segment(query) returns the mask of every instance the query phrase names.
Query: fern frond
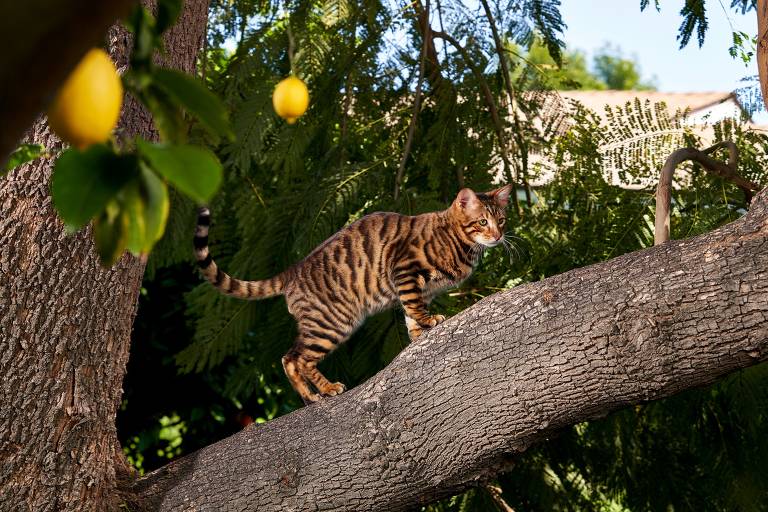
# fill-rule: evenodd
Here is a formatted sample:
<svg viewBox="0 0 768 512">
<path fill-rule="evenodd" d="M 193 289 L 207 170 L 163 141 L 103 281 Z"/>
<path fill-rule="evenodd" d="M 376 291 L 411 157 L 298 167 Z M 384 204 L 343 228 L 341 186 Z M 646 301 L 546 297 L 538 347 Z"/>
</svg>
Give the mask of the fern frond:
<svg viewBox="0 0 768 512">
<path fill-rule="evenodd" d="M 200 316 L 196 326 L 195 341 L 176 355 L 176 362 L 181 373 L 200 372 L 211 368 L 221 363 L 226 357 L 237 353 L 241 346 L 243 340 L 249 333 L 258 315 L 258 307 L 255 302 L 245 301 L 236 302 L 227 297 L 221 296 L 212 300 L 204 298 L 205 294 L 213 293 L 220 294 L 204 284 L 192 294 L 191 300 L 205 304 L 205 314 Z"/>
<path fill-rule="evenodd" d="M 332 27 L 345 20 L 349 17 L 351 10 L 348 0 L 326 0 L 321 7 L 321 22 L 327 27 Z"/>
</svg>

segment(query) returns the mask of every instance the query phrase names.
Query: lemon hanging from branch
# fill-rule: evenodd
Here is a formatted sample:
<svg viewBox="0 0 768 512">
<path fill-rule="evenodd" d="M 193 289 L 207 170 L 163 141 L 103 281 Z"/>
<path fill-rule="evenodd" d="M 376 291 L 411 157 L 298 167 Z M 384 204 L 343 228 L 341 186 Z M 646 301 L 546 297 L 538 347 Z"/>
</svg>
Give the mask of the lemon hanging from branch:
<svg viewBox="0 0 768 512">
<path fill-rule="evenodd" d="M 285 23 L 286 35 L 288 39 L 288 47 L 287 52 L 290 64 L 291 71 L 291 75 L 278 83 L 274 89 L 272 98 L 274 109 L 277 115 L 285 119 L 287 123 L 292 124 L 307 111 L 309 103 L 309 96 L 308 89 L 303 80 L 295 76 L 295 60 L 294 56 L 295 44 L 294 38 L 291 29 L 290 18 L 286 13 Z"/>
<path fill-rule="evenodd" d="M 83 149 L 93 144 L 107 141 L 118 121 L 123 95 L 122 83 L 115 67 L 107 53 L 100 49 L 90 49 L 67 78 L 47 112 L 49 125 L 61 139 L 68 142 L 79 149 Z"/>
<path fill-rule="evenodd" d="M 306 85 L 302 80 L 295 76 L 290 76 L 277 84 L 274 90 L 272 99 L 274 108 L 277 115 L 285 119 L 289 124 L 293 124 L 300 117 L 306 112 L 309 104 L 309 93 Z"/>
</svg>

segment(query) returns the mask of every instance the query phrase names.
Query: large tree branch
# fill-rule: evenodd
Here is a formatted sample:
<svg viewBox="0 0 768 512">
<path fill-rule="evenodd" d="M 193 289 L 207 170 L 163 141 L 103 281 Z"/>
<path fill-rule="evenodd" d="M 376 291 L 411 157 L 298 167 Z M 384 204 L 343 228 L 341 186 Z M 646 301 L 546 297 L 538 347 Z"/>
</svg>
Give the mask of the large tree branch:
<svg viewBox="0 0 768 512">
<path fill-rule="evenodd" d="M 671 242 L 490 296 L 434 329 L 402 352 L 387 368 L 357 388 L 262 425 L 256 425 L 141 478 L 132 488 L 152 510 L 272 510 L 398 511 L 441 498 L 482 483 L 506 467 L 515 455 L 570 425 L 605 415 L 622 407 L 665 397 L 689 388 L 709 384 L 728 373 L 768 358 L 768 189 L 757 196 L 747 217 L 694 239 Z"/>
</svg>

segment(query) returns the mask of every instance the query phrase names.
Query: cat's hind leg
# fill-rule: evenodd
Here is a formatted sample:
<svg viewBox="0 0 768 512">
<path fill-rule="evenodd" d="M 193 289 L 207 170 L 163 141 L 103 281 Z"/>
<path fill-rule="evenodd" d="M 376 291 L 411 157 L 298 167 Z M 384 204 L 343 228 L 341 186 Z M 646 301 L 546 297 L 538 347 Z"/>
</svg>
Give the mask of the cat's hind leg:
<svg viewBox="0 0 768 512">
<path fill-rule="evenodd" d="M 302 399 L 305 405 L 318 401 L 321 396 L 311 391 L 305 378 L 302 371 L 303 363 L 300 353 L 293 347 L 282 359 L 282 363 L 287 377 L 292 386 Z"/>
<path fill-rule="evenodd" d="M 317 365 L 326 355 L 332 351 L 349 336 L 344 330 L 322 326 L 310 319 L 299 322 L 299 335 L 296 347 L 301 352 L 300 365 L 300 370 L 304 378 L 308 380 L 318 391 L 322 396 L 335 396 L 346 390 L 346 386 L 339 382 L 332 383 L 317 369 Z"/>
<path fill-rule="evenodd" d="M 297 353 L 296 362 L 296 368 L 301 377 L 318 391 L 321 396 L 334 396 L 340 394 L 346 390 L 346 386 L 339 382 L 332 383 L 318 370 L 317 366 L 319 362 L 349 336 L 345 329 L 334 327 L 324 321 L 313 320 L 312 318 L 304 318 L 299 320 L 299 334 L 292 350 Z M 296 386 L 295 387 L 304 400 L 317 401 L 316 395 L 307 397 Z"/>
</svg>

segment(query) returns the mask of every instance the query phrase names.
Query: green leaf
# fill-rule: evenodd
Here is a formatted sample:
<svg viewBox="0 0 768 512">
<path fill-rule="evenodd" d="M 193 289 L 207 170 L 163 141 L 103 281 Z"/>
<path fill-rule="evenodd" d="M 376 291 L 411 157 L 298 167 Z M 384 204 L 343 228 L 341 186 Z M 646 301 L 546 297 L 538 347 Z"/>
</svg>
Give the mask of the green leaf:
<svg viewBox="0 0 768 512">
<path fill-rule="evenodd" d="M 185 140 L 187 128 L 185 124 L 180 110 L 173 99 L 161 88 L 152 83 L 144 90 L 140 92 L 140 100 L 145 104 L 152 114 L 155 125 L 162 139 L 174 143 L 180 143 Z"/>
<path fill-rule="evenodd" d="M 144 204 L 145 241 L 141 252 L 148 252 L 152 247 L 163 235 L 168 217 L 170 204 L 167 186 L 152 170 L 142 163 L 141 166 L 141 193 Z"/>
<path fill-rule="evenodd" d="M 203 203 L 209 201 L 218 189 L 222 179 L 222 167 L 216 156 L 210 151 L 204 148 L 188 145 L 153 144 L 140 139 L 136 142 L 138 150 L 149 166 L 164 177 L 182 192 L 197 201 Z"/>
<path fill-rule="evenodd" d="M 132 183 L 124 189 L 121 195 L 120 203 L 122 214 L 127 219 L 126 230 L 126 239 L 125 244 L 126 248 L 134 254 L 139 254 L 143 251 L 146 236 L 145 213 L 145 206 L 140 193 L 138 183 Z"/>
<path fill-rule="evenodd" d="M 131 56 L 131 68 L 135 70 L 146 70 L 152 67 L 152 57 L 154 50 L 162 44 L 162 40 L 158 37 L 155 26 L 155 20 L 146 8 L 138 4 L 128 17 L 126 25 L 129 30 L 134 33 L 134 44 Z"/>
<path fill-rule="evenodd" d="M 4 169 L 0 169 L 0 176 L 3 176 L 7 172 L 18 166 L 42 156 L 46 150 L 44 146 L 39 144 L 21 144 L 9 157 L 9 159 Z"/>
<path fill-rule="evenodd" d="M 94 216 L 103 210 L 106 206 L 129 181 L 137 176 L 138 171 L 137 158 L 132 155 L 116 155 L 106 145 L 96 144 L 81 152 L 75 149 L 70 149 L 62 153 L 56 162 L 51 183 L 51 193 L 54 205 L 69 231 L 75 231 L 83 226 Z"/>
<path fill-rule="evenodd" d="M 234 136 L 228 120 L 226 108 L 220 99 L 206 88 L 204 84 L 193 77 L 182 72 L 168 69 L 157 69 L 153 75 L 154 80 L 157 85 L 192 115 L 197 118 L 210 134 L 218 139 L 220 137 L 231 140 Z"/>
<path fill-rule="evenodd" d="M 127 236 L 125 244 L 128 250 L 136 255 L 149 253 L 155 242 L 162 236 L 168 216 L 169 206 L 169 200 L 166 184 L 150 169 L 142 162 L 140 166 L 140 179 L 124 187 L 119 196 L 119 203 L 122 214 L 127 220 Z"/>
<path fill-rule="evenodd" d="M 172 26 L 177 19 L 181 11 L 183 4 L 183 0 L 158 0 L 157 10 L 156 30 L 158 34 L 160 34 Z"/>
<path fill-rule="evenodd" d="M 95 244 L 100 261 L 103 266 L 110 267 L 118 260 L 125 250 L 128 239 L 128 230 L 129 218 L 120 208 L 117 202 L 113 201 L 94 219 L 93 226 L 93 236 Z"/>
</svg>

